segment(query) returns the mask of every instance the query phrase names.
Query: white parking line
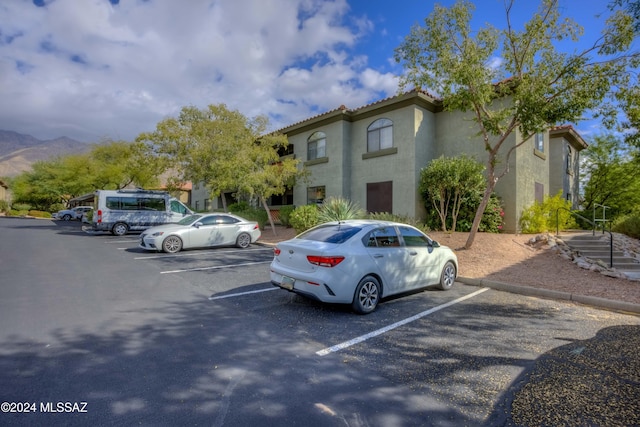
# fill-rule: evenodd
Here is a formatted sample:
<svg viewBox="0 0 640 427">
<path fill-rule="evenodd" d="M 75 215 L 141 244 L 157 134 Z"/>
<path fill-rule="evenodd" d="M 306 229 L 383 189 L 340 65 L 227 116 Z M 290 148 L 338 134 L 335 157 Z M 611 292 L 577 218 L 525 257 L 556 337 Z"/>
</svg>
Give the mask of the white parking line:
<svg viewBox="0 0 640 427">
<path fill-rule="evenodd" d="M 317 356 L 324 356 L 329 354 L 349 347 L 392 330 L 399 327 L 414 321 L 445 308 L 471 298 L 490 289 L 488 288 L 483 288 L 465 296 L 425 311 L 418 314 L 385 327 L 336 345 L 316 352 Z"/>
<path fill-rule="evenodd" d="M 168 274 L 188 272 L 197 271 L 211 270 L 216 269 L 230 268 L 244 266 L 252 265 L 267 264 L 272 262 L 270 259 L 269 261 L 244 263 L 228 265 L 216 266 L 185 269 L 166 271 L 159 272 L 162 274 Z"/>
<path fill-rule="evenodd" d="M 166 254 L 154 255 L 135 257 L 134 260 L 140 260 L 161 258 L 180 257 L 186 257 L 191 256 L 204 255 L 213 253 L 218 254 L 222 254 L 235 253 L 240 252 L 245 253 L 253 251 L 268 251 L 273 252 L 273 248 L 257 248 L 255 249 L 247 249 L 229 250 L 223 251 L 219 250 L 205 251 L 199 251 L 183 253 L 175 254 Z"/>
<path fill-rule="evenodd" d="M 279 290 L 279 288 L 273 287 L 272 288 L 260 289 L 262 290 L 248 291 L 244 292 L 225 295 L 219 296 L 214 297 L 212 296 L 207 299 L 211 300 L 215 300 L 229 298 L 238 296 L 242 296 L 252 294 L 265 292 L 275 290 Z"/>
</svg>

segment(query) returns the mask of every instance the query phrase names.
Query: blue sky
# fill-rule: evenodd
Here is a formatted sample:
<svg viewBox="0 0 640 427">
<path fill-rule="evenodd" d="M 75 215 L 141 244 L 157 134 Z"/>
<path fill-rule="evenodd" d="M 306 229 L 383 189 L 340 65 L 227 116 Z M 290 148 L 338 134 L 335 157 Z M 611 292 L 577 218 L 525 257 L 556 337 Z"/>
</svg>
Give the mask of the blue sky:
<svg viewBox="0 0 640 427">
<path fill-rule="evenodd" d="M 66 136 L 86 142 L 99 142 L 107 139 L 132 141 L 139 133 L 152 130 L 164 118 L 177 115 L 183 106 L 192 105 L 203 108 L 210 104 L 223 103 L 249 117 L 268 114 L 273 130 L 343 105 L 354 108 L 397 94 L 397 76 L 403 71 L 393 60 L 394 50 L 409 32 L 412 25 L 423 22 L 436 2 L 424 0 L 119 0 L 3 0 L 0 7 L 0 129 L 26 133 L 43 140 Z M 584 43 L 592 42 L 598 35 L 607 13 L 606 0 L 560 0 L 562 11 L 585 28 Z M 475 0 L 474 28 L 478 28 L 488 22 L 499 28 L 504 28 L 504 0 Z M 516 22 L 520 24 L 529 19 L 538 4 L 532 0 L 516 0 Z M 576 125 L 585 138 L 600 131 L 591 122 Z M 440 0 L 441 5 L 451 5 L 453 0 Z"/>
</svg>

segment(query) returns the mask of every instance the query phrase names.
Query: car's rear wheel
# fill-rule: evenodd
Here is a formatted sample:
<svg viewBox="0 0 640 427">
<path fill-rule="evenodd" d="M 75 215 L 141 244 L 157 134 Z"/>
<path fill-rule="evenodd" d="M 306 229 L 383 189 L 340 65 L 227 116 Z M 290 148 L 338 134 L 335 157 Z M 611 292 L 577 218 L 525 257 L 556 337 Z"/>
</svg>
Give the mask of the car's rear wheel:
<svg viewBox="0 0 640 427">
<path fill-rule="evenodd" d="M 179 237 L 175 236 L 169 236 L 163 240 L 162 247 L 163 251 L 167 253 L 174 253 L 178 252 L 182 249 L 183 243 Z"/>
<path fill-rule="evenodd" d="M 449 290 L 453 285 L 455 281 L 456 275 L 456 268 L 452 261 L 448 261 L 443 268 L 441 273 L 440 280 L 438 287 L 443 290 Z"/>
<path fill-rule="evenodd" d="M 241 233 L 237 238 L 236 242 L 236 246 L 243 249 L 249 247 L 251 243 L 251 238 L 249 234 L 247 233 Z"/>
<path fill-rule="evenodd" d="M 72 217 L 68 214 L 66 214 L 61 218 L 65 221 L 69 221 L 71 218 Z"/>
<path fill-rule="evenodd" d="M 380 285 L 378 280 L 372 276 L 366 276 L 357 285 L 352 305 L 354 311 L 360 314 L 367 314 L 373 312 L 376 308 L 380 299 Z"/>
<path fill-rule="evenodd" d="M 112 234 L 116 236 L 123 236 L 128 233 L 128 228 L 127 224 L 123 223 L 116 223 L 112 228 Z"/>
</svg>

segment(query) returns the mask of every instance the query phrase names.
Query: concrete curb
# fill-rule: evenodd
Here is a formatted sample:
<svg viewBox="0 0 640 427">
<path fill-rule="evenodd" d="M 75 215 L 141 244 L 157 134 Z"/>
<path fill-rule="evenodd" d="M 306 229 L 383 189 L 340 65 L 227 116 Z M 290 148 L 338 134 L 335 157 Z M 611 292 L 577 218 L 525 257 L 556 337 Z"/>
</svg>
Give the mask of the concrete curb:
<svg viewBox="0 0 640 427">
<path fill-rule="evenodd" d="M 527 286 L 517 285 L 483 279 L 459 277 L 455 280 L 468 285 L 483 287 L 487 287 L 498 290 L 507 292 L 529 296 L 551 299 L 565 300 L 596 307 L 609 310 L 622 311 L 636 314 L 640 314 L 640 304 L 631 303 L 613 300 L 597 297 L 574 294 L 567 292 L 545 289 L 536 288 Z"/>
</svg>

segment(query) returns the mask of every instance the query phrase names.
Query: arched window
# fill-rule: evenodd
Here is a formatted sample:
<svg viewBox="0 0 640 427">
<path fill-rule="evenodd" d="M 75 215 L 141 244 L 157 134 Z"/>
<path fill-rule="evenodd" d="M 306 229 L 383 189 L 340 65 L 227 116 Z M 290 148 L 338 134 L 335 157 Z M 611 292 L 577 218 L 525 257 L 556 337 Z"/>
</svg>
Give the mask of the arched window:
<svg viewBox="0 0 640 427">
<path fill-rule="evenodd" d="M 393 122 L 388 119 L 378 119 L 371 124 L 367 129 L 367 152 L 373 152 L 393 147 Z"/>
<path fill-rule="evenodd" d="M 314 159 L 326 157 L 326 134 L 323 132 L 314 132 L 308 139 L 308 153 L 307 160 L 314 160 Z"/>
</svg>

